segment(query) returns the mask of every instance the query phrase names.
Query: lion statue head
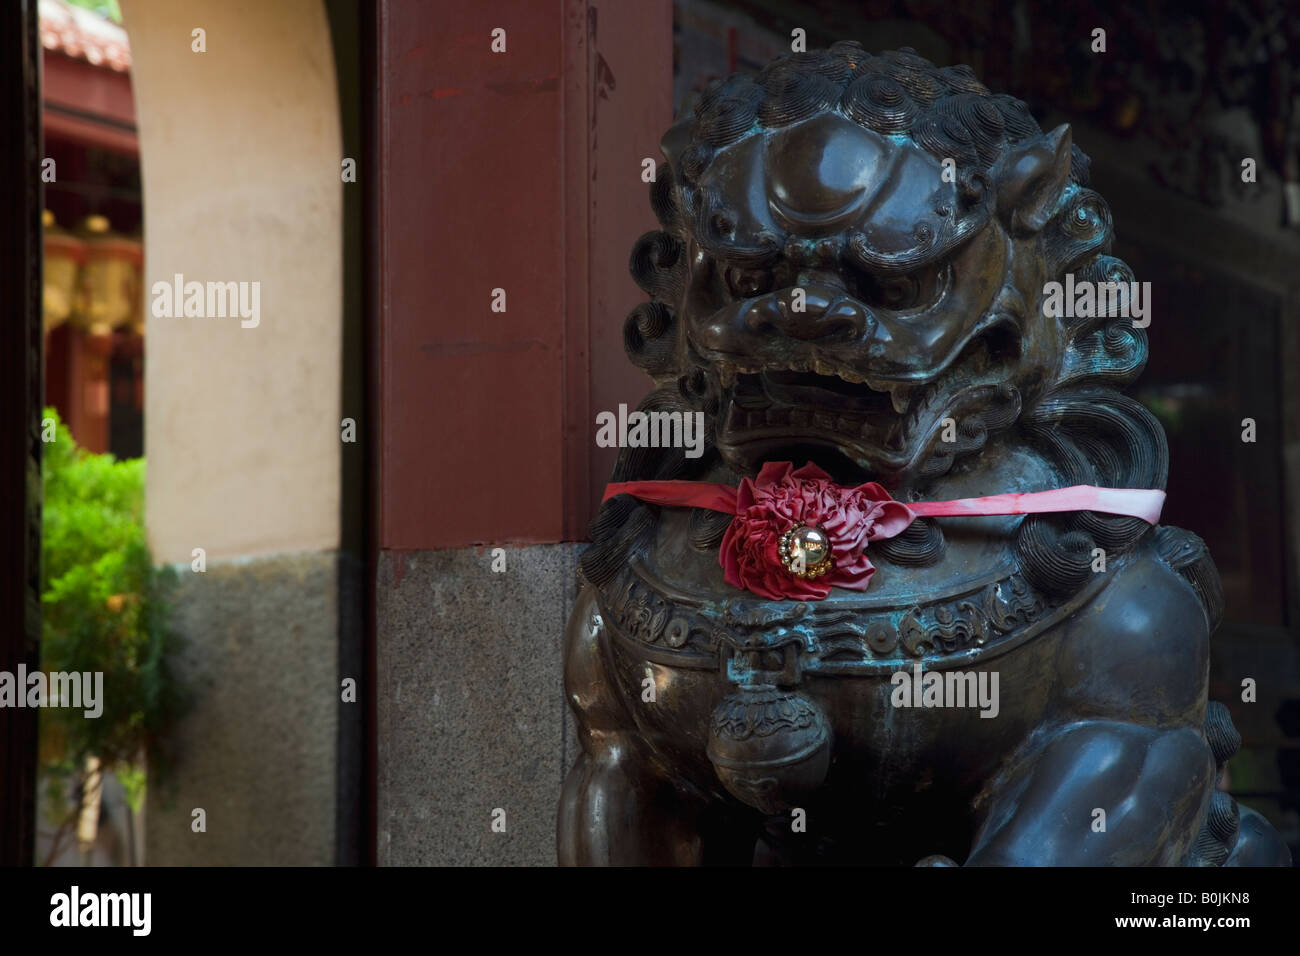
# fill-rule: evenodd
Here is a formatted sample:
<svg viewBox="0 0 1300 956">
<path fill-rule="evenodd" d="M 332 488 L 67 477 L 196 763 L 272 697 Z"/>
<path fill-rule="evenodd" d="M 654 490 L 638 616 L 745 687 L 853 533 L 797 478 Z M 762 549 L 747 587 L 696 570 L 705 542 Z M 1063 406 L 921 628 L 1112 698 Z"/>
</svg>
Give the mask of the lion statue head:
<svg viewBox="0 0 1300 956">
<path fill-rule="evenodd" d="M 910 49 L 870 56 L 857 42 L 841 42 L 825 50 L 782 56 L 756 76 L 737 74 L 712 85 L 664 137 L 650 202 L 662 228 L 640 237 L 631 254 L 631 273 L 651 299 L 631 311 L 624 328 L 627 353 L 656 383 L 641 409 L 704 412 L 707 454 L 692 461 L 676 449 L 624 448 L 613 480 L 753 475 L 764 460 L 814 461 L 845 485 L 878 480 L 901 499 L 942 496 L 944 482 L 995 449 L 1030 448 L 1051 467 L 1053 483 L 1163 488 L 1167 456 L 1162 429 L 1146 410 L 1119 391 L 1139 373 L 1147 355 L 1146 333 L 1125 315 L 1070 317 L 1045 314 L 1046 286 L 1054 281 L 1130 284 L 1133 273 L 1109 253 L 1113 231 L 1108 205 L 1088 185 L 1089 162 L 1065 125 L 1044 134 L 1021 100 L 989 92 L 966 66 L 937 67 Z M 1147 529 L 1141 520 L 1087 513 L 1025 519 L 1016 545 L 1031 581 L 1048 590 L 1069 590 L 1086 576 L 1092 547 L 1127 548 Z M 600 581 L 654 519 L 650 507 L 625 497 L 609 501 L 593 523 L 594 546 L 583 560 L 587 576 Z M 880 551 L 900 563 L 925 564 L 942 551 L 942 534 L 934 522 L 920 521 Z M 703 513 L 692 517 L 693 544 L 715 544 L 725 520 Z"/>
</svg>

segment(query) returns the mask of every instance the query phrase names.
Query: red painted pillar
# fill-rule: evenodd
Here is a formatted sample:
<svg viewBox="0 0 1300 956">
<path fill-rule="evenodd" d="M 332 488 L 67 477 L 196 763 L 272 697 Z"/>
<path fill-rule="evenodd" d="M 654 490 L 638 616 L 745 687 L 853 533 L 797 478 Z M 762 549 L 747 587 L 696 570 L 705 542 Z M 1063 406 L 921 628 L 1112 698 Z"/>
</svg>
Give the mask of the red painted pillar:
<svg viewBox="0 0 1300 956">
<path fill-rule="evenodd" d="M 109 365 L 113 344 L 111 333 L 96 333 L 77 328 L 71 330 L 69 351 L 67 357 L 67 396 L 66 423 L 76 443 L 94 454 L 109 451 Z"/>
<path fill-rule="evenodd" d="M 539 543 L 581 539 L 613 460 L 613 451 L 594 447 L 595 413 L 639 400 L 650 384 L 623 356 L 621 330 L 624 316 L 643 298 L 626 271 L 634 238 L 655 226 L 641 172 L 642 158 L 659 159 L 658 138 L 671 119 L 672 11 L 671 2 L 600 4 L 587 0 L 505 0 L 488 4 L 386 0 L 380 22 L 379 188 L 379 548 L 393 550 L 449 548 L 478 543 Z"/>
</svg>

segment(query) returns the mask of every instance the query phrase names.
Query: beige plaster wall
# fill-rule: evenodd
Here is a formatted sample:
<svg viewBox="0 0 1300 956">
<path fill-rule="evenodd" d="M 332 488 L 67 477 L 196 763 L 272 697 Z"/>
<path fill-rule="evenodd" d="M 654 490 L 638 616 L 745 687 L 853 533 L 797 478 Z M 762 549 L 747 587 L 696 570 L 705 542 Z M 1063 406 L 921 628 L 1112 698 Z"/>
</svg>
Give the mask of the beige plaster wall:
<svg viewBox="0 0 1300 956">
<path fill-rule="evenodd" d="M 145 231 L 147 525 L 157 563 L 190 562 L 193 548 L 204 547 L 208 559 L 337 548 L 339 538 L 341 231 L 340 124 L 328 23 L 320 0 L 122 0 L 133 60 L 132 72 L 141 149 Z M 259 325 L 243 328 L 239 318 L 158 318 L 150 307 L 154 282 L 171 282 L 177 272 L 187 281 L 260 282 Z M 192 51 L 192 30 L 205 30 L 206 53 Z"/>
<path fill-rule="evenodd" d="M 206 549 L 206 574 L 183 572 L 168 624 L 185 639 L 185 649 L 172 664 L 194 693 L 194 708 L 172 734 L 176 773 L 170 786 L 150 787 L 145 860 L 153 865 L 326 864 L 338 861 L 338 729 L 340 704 L 337 550 L 339 541 L 342 267 L 341 133 L 333 56 L 325 10 L 320 0 L 122 0 L 130 45 L 141 150 L 145 244 L 147 525 L 156 563 L 190 563 L 193 548 Z M 187 281 L 260 283 L 258 325 L 244 328 L 240 317 L 159 317 L 151 309 L 154 282 L 171 283 L 177 272 Z M 205 809 L 206 831 L 191 829 L 195 808 Z M 192 51 L 195 28 L 203 28 L 206 52 Z"/>
</svg>

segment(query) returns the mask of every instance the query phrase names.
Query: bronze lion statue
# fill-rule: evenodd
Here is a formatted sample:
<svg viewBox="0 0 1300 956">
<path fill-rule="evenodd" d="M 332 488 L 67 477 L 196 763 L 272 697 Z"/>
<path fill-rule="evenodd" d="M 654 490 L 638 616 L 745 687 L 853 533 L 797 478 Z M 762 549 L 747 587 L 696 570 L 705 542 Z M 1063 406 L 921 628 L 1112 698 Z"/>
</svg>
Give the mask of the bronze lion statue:
<svg viewBox="0 0 1300 956">
<path fill-rule="evenodd" d="M 726 583 L 718 555 L 732 517 L 706 508 L 660 506 L 619 493 L 595 517 L 565 640 L 565 690 L 581 731 L 581 752 L 565 783 L 557 820 L 561 864 L 1287 865 L 1288 850 L 1265 820 L 1215 788 L 1224 764 L 1241 743 L 1224 706 L 1207 702 L 1209 640 L 1224 608 L 1217 572 L 1201 540 L 1189 532 L 1101 511 L 917 519 L 869 548 L 876 574 L 864 591 L 832 587 L 822 600 L 776 600 Z M 989 92 L 965 66 L 939 68 L 909 49 L 874 55 L 849 42 L 777 59 L 759 74 L 715 82 L 665 136 L 650 202 L 661 227 L 635 243 L 630 270 L 649 297 L 624 324 L 627 355 L 656 382 L 639 410 L 704 415 L 704 454 L 663 447 L 623 447 L 611 481 L 703 481 L 735 486 L 771 462 L 813 463 L 842 487 L 876 481 L 902 504 L 1081 486 L 1162 490 L 1168 469 L 1165 435 L 1153 416 L 1123 392 L 1147 360 L 1146 324 L 1111 308 L 1045 315 L 1048 284 L 1132 283 L 1131 270 L 1109 254 L 1113 232 L 1109 207 L 1089 186 L 1089 161 L 1064 126 L 1044 134 L 1021 100 Z M 922 706 L 898 688 L 921 674 L 958 674 L 999 697 L 989 706 Z"/>
</svg>

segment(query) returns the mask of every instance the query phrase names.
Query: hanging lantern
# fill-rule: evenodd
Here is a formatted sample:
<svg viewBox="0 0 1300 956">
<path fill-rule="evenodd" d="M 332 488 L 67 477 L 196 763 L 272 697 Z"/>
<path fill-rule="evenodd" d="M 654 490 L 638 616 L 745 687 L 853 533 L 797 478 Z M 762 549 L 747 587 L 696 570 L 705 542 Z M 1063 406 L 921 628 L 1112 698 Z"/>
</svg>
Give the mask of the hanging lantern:
<svg viewBox="0 0 1300 956">
<path fill-rule="evenodd" d="M 94 334 L 106 333 L 140 315 L 141 272 L 143 259 L 141 242 L 112 233 L 107 217 L 92 215 L 83 220 L 81 232 L 86 241 L 86 260 L 81 279 L 84 301 L 79 324 Z"/>
<path fill-rule="evenodd" d="M 85 260 L 86 248 L 82 241 L 57 225 L 53 215 L 48 209 L 43 212 L 44 236 L 43 313 L 44 330 L 47 334 L 62 325 L 79 306 L 77 299 L 80 289 L 78 281 L 79 271 Z"/>
</svg>

